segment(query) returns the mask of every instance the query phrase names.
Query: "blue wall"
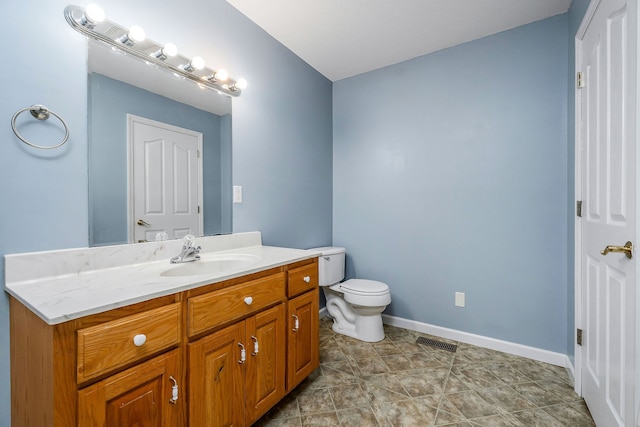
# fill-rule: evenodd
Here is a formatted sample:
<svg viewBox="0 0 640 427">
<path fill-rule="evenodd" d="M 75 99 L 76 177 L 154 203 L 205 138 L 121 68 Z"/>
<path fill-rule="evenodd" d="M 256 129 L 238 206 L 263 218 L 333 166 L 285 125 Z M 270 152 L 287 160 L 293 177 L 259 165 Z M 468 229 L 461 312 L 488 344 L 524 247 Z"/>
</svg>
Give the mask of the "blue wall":
<svg viewBox="0 0 640 427">
<path fill-rule="evenodd" d="M 250 85 L 239 99 L 234 99 L 232 128 L 233 142 L 233 184 L 244 186 L 244 204 L 234 205 L 234 231 L 262 230 L 264 243 L 303 248 L 331 244 L 332 168 L 332 86 L 330 82 L 248 20 L 224 0 L 186 0 L 159 5 L 156 0 L 106 0 L 99 2 L 111 20 L 127 25 L 136 23 L 144 27 L 150 37 L 157 40 L 172 40 L 189 56 L 201 55 L 215 69 L 225 67 L 233 77 L 245 77 Z M 0 18 L 5 53 L 14 65 L 0 68 L 3 96 L 0 112 L 4 125 L 0 129 L 0 191 L 0 256 L 4 254 L 86 246 L 88 242 L 87 125 L 87 93 L 86 40 L 68 26 L 63 17 L 64 7 L 71 3 L 66 0 L 27 0 L 6 9 Z M 71 138 L 64 148 L 48 152 L 29 148 L 17 140 L 9 126 L 10 117 L 18 110 L 36 103 L 45 104 L 69 123 Z M 0 391 L 0 426 L 10 426 L 10 404 L 8 299 L 4 293 L 0 297 Z M 47 138 L 58 140 L 63 136 L 53 120 L 43 123 L 28 120 L 19 127 L 24 135 L 44 144 Z M 2 273 L 0 286 L 5 286 Z"/>
<path fill-rule="evenodd" d="M 378 279 L 390 284 L 392 299 L 387 314 L 563 353 L 567 350 L 567 215 L 568 151 L 567 126 L 568 20 L 565 14 L 334 83 L 334 244 L 347 247 L 349 276 Z M 454 292 L 466 293 L 466 308 L 454 307 Z"/>
<path fill-rule="evenodd" d="M 127 113 L 203 133 L 203 205 L 204 235 L 228 233 L 232 230 L 230 222 L 225 229 L 222 222 L 223 215 L 222 208 L 231 209 L 231 203 L 221 205 L 222 185 L 222 162 L 231 163 L 231 154 L 227 149 L 227 157 L 222 158 L 222 142 L 223 132 L 228 135 L 231 130 L 223 130 L 221 117 L 216 115 L 93 72 L 89 77 L 89 138 L 91 142 L 89 152 L 89 246 L 128 243 L 128 185 Z M 231 170 L 227 166 L 225 172 L 230 175 L 223 180 L 229 185 Z M 231 120 L 225 120 L 226 126 L 231 126 Z"/>
</svg>

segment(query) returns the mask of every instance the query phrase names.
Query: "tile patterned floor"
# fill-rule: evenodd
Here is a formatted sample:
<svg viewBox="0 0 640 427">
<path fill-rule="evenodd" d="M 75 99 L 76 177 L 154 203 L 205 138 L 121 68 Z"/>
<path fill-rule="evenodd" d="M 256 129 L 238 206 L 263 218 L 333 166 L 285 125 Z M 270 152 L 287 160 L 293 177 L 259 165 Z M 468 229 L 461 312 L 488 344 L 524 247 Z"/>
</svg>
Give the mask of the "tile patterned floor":
<svg viewBox="0 0 640 427">
<path fill-rule="evenodd" d="M 320 367 L 277 406 L 254 425 L 261 426 L 351 426 L 408 426 L 412 427 L 441 426 L 516 426 L 520 427 L 541 426 L 595 426 L 584 401 L 574 394 L 566 369 L 462 343 L 433 338 L 459 345 L 456 353 L 416 344 L 417 337 L 428 335 L 385 325 L 386 339 L 378 343 L 366 343 L 332 332 L 330 319 L 321 319 L 320 337 Z"/>
</svg>

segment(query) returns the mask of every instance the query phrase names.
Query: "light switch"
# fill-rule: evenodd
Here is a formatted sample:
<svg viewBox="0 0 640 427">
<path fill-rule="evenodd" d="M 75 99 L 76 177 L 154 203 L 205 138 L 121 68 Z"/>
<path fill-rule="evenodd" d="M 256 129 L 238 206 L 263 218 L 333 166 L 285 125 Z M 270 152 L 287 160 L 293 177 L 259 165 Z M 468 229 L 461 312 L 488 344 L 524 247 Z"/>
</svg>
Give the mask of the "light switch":
<svg viewBox="0 0 640 427">
<path fill-rule="evenodd" d="M 233 203 L 242 203 L 242 186 L 233 186 Z"/>
</svg>

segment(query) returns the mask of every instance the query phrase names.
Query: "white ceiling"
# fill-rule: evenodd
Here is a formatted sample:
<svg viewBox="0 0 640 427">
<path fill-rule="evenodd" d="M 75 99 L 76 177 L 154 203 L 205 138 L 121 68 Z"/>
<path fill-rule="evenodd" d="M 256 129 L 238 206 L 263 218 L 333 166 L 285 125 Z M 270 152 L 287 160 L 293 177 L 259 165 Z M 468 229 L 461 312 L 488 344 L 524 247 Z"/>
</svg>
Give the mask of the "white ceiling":
<svg viewBox="0 0 640 427">
<path fill-rule="evenodd" d="M 566 12 L 572 0 L 268 0 L 226 0 L 255 23 L 330 80 L 335 81 L 393 64 L 532 22 Z"/>
</svg>

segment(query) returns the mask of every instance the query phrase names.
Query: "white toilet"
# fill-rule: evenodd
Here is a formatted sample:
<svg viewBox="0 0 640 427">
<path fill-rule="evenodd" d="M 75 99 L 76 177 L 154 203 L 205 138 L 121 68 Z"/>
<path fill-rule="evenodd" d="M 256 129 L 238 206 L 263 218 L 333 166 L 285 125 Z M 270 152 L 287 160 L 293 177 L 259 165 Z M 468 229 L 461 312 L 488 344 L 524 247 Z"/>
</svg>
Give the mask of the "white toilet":
<svg viewBox="0 0 640 427">
<path fill-rule="evenodd" d="M 332 329 L 336 332 L 367 342 L 377 342 L 385 339 L 381 314 L 390 303 L 391 299 L 389 287 L 384 283 L 372 280 L 352 279 L 342 282 L 345 274 L 345 249 L 340 247 L 323 247 L 311 249 L 321 253 L 319 260 L 319 284 L 324 290 L 327 311 L 334 321 Z"/>
</svg>

